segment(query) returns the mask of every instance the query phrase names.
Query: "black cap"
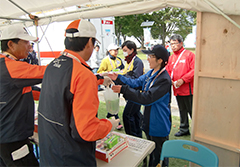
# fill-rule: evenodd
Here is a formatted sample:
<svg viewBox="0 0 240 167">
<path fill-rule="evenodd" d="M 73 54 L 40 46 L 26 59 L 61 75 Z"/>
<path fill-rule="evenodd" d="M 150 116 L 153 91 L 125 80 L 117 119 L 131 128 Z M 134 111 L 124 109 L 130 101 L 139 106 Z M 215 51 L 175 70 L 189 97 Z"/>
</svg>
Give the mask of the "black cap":
<svg viewBox="0 0 240 167">
<path fill-rule="evenodd" d="M 150 50 L 151 49 L 147 50 L 141 50 L 144 54 L 148 54 L 155 55 L 157 59 L 161 58 L 164 62 L 167 62 L 169 57 L 169 54 L 165 47 L 161 45 L 156 45 Z"/>
</svg>

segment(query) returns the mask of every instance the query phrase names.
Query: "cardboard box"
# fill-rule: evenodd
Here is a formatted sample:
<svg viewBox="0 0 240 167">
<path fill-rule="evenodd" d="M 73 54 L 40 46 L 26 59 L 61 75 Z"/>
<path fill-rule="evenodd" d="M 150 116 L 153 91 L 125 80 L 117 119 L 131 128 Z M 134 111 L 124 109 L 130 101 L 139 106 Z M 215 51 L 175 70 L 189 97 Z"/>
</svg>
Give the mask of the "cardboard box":
<svg viewBox="0 0 240 167">
<path fill-rule="evenodd" d="M 100 159 L 106 162 L 109 162 L 120 153 L 128 147 L 128 142 L 127 144 L 126 138 L 119 136 L 116 137 L 116 134 L 112 134 L 111 131 L 105 138 L 97 141 L 96 144 L 96 150 L 95 154 L 96 158 Z M 106 146 L 106 141 L 109 141 L 110 138 L 110 141 L 113 137 L 118 139 L 118 141 L 114 146 L 109 149 L 107 145 Z"/>
</svg>

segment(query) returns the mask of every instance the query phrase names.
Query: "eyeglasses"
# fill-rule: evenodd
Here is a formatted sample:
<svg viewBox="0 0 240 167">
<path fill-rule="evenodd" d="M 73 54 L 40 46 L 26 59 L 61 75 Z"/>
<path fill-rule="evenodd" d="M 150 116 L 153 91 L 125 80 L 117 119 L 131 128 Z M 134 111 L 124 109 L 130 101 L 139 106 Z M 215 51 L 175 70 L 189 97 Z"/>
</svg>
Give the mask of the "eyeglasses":
<svg viewBox="0 0 240 167">
<path fill-rule="evenodd" d="M 180 44 L 178 43 L 170 43 L 171 46 Z"/>
</svg>

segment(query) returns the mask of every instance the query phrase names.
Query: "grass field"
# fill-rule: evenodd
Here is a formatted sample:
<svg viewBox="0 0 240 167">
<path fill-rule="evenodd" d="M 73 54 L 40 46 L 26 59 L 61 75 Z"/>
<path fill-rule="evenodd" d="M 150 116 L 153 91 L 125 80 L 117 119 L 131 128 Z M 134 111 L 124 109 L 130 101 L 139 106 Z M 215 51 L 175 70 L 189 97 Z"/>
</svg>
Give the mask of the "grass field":
<svg viewBox="0 0 240 167">
<path fill-rule="evenodd" d="M 190 140 L 190 136 L 176 137 L 174 135 L 177 131 L 178 133 L 178 129 L 180 122 L 180 120 L 178 116 L 172 116 L 172 126 L 171 131 L 169 136 L 169 140 L 181 139 L 186 140 Z M 169 167 L 187 167 L 189 166 L 189 162 L 188 161 L 172 158 L 170 158 L 169 161 Z M 106 110 L 106 104 L 104 102 L 100 102 L 98 113 L 98 118 L 106 118 L 107 113 Z M 122 119 L 122 116 L 124 107 L 120 105 L 119 116 L 121 120 L 122 121 L 119 121 L 123 124 L 121 117 Z M 115 130 L 122 133 L 125 133 L 124 129 L 120 129 L 122 130 Z M 143 138 L 146 138 L 144 132 L 143 134 Z M 188 149 L 190 148 L 188 147 L 187 147 Z M 191 121 L 190 122 L 191 124 Z"/>
</svg>

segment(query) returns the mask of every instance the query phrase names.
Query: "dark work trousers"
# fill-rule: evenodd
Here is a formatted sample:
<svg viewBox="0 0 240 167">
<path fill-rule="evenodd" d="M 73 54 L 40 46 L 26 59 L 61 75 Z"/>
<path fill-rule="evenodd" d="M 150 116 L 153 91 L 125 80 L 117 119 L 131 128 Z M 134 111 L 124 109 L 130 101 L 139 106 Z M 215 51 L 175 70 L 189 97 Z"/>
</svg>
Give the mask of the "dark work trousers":
<svg viewBox="0 0 240 167">
<path fill-rule="evenodd" d="M 145 133 L 148 140 L 154 141 L 155 143 L 155 148 L 151 154 L 150 153 L 149 163 L 148 167 L 155 167 L 160 163 L 160 159 L 162 148 L 163 143 L 168 140 L 169 140 L 169 136 L 163 137 L 149 136 L 149 135 Z M 164 167 L 168 166 L 169 158 L 164 158 L 164 159 L 162 167 Z"/>
<path fill-rule="evenodd" d="M 1 157 L 0 158 L 0 167 L 5 167 L 6 166 Z M 0 149 L 1 149 L 1 148 L 0 147 Z"/>
<path fill-rule="evenodd" d="M 30 143 L 29 139 L 27 139 L 25 140 L 16 142 L 0 144 L 0 156 L 6 166 L 39 166 L 38 160 L 36 158 L 33 152 L 33 147 L 32 143 Z M 25 156 L 19 159 L 13 161 L 12 155 L 11 153 L 17 150 L 18 150 L 24 146 L 27 145 L 29 150 L 29 153 Z M 21 152 L 20 155 L 21 157 Z"/>
<path fill-rule="evenodd" d="M 188 95 L 190 96 L 176 96 L 177 101 L 179 109 L 180 115 L 180 130 L 181 132 L 185 132 L 189 131 L 189 126 L 188 113 L 192 119 L 192 103 L 193 95 Z"/>
<path fill-rule="evenodd" d="M 142 132 L 141 128 L 142 114 L 140 112 L 141 105 L 133 103 L 134 102 L 128 101 L 124 109 L 123 114 L 123 121 L 124 127 L 126 134 L 131 135 L 142 138 Z"/>
</svg>

